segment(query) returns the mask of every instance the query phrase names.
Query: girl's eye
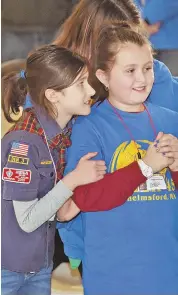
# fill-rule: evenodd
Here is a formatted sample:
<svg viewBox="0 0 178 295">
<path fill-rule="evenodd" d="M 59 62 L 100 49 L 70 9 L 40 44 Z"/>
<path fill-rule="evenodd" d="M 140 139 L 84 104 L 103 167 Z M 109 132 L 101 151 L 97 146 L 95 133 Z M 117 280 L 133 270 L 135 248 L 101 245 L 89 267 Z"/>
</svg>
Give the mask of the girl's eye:
<svg viewBox="0 0 178 295">
<path fill-rule="evenodd" d="M 132 73 L 136 70 L 134 69 L 129 69 L 128 68 L 127 73 Z"/>
<path fill-rule="evenodd" d="M 153 68 L 151 67 L 147 67 L 146 70 L 147 71 L 151 70 Z"/>
</svg>

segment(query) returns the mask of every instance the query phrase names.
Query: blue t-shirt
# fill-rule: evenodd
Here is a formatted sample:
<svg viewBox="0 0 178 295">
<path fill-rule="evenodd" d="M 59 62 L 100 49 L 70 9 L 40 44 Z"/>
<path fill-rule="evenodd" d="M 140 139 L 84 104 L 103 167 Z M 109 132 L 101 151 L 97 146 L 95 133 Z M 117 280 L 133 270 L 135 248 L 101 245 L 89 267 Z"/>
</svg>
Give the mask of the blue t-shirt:
<svg viewBox="0 0 178 295">
<path fill-rule="evenodd" d="M 65 252 L 69 257 L 82 259 L 83 267 L 83 284 L 86 295 L 178 295 L 178 194 L 168 169 L 159 172 L 165 180 L 167 189 L 150 191 L 144 186 L 138 188 L 125 204 L 109 211 L 81 213 L 70 222 L 62 224 L 60 232 L 64 245 Z M 106 161 L 108 172 L 112 172 L 133 162 L 137 153 L 136 146 L 128 133 L 106 100 L 98 106 L 93 106 L 90 116 L 78 118 L 73 128 L 72 139 L 72 145 L 69 149 L 68 153 L 66 173 L 72 170 L 82 156 L 88 152 L 98 152 L 97 159 L 102 159 Z M 154 141 L 155 137 L 147 112 L 137 113 L 128 113 L 119 111 L 132 134 L 137 145 L 143 156 L 150 143 Z M 170 133 L 178 137 L 178 114 L 169 110 L 148 103 L 147 107 L 151 115 L 157 132 Z"/>
</svg>

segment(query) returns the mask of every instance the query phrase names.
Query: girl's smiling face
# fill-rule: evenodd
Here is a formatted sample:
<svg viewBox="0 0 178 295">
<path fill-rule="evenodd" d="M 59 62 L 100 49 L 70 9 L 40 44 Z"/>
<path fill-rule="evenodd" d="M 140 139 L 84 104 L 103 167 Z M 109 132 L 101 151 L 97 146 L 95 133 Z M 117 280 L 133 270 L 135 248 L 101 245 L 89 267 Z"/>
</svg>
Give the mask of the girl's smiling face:
<svg viewBox="0 0 178 295">
<path fill-rule="evenodd" d="M 99 70 L 95 73 L 99 79 L 109 90 L 109 99 L 112 104 L 119 108 L 123 110 L 129 111 L 133 111 L 134 107 L 138 106 L 144 102 L 147 98 L 152 88 L 154 80 L 153 63 L 153 59 L 151 47 L 147 43 L 142 46 L 129 42 L 126 44 L 122 45 L 117 54 L 112 68 L 108 73 Z"/>
<path fill-rule="evenodd" d="M 91 97 L 95 94 L 95 90 L 89 85 L 88 80 L 88 70 L 87 72 L 85 68 L 76 78 L 70 86 L 60 91 L 59 91 L 52 89 L 47 89 L 45 92 L 46 98 L 51 102 L 55 109 L 56 115 L 55 119 L 62 129 L 63 128 L 64 128 L 74 115 L 89 115 L 91 111 L 91 103 L 90 105 Z"/>
<path fill-rule="evenodd" d="M 87 115 L 89 114 L 91 110 L 90 103 L 91 96 L 95 95 L 95 90 L 89 85 L 88 80 L 88 73 L 86 72 L 78 77 L 77 77 L 73 84 L 67 88 L 62 91 L 63 97 L 60 101 L 61 106 L 66 110 L 66 112 L 70 114 L 71 116 L 76 115 Z"/>
</svg>

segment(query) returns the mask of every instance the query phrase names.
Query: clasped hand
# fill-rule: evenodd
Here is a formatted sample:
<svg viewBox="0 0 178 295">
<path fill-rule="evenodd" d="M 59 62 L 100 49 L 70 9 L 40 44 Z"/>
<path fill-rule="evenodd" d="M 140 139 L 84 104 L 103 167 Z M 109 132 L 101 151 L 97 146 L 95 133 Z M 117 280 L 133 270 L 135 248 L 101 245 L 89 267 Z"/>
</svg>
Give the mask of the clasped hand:
<svg viewBox="0 0 178 295">
<path fill-rule="evenodd" d="M 172 159 L 173 159 L 173 163 L 168 166 L 172 171 L 178 171 L 178 138 L 174 136 L 171 134 L 164 134 L 163 132 L 159 132 L 155 145 L 157 152 L 161 153 L 166 157 Z"/>
</svg>

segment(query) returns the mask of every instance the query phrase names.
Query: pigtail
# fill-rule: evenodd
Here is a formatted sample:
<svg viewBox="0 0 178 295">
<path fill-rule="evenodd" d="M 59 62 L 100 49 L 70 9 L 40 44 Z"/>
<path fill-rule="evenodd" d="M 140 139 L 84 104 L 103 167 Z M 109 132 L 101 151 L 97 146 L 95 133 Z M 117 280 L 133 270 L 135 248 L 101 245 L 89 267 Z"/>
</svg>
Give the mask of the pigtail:
<svg viewBox="0 0 178 295">
<path fill-rule="evenodd" d="M 17 115 L 20 111 L 20 107 L 24 105 L 25 100 L 27 92 L 27 82 L 25 77 L 25 73 L 26 72 L 22 71 L 19 73 L 12 72 L 2 78 L 2 107 L 6 120 L 10 123 L 14 123 L 18 121 L 18 120 L 13 119 L 11 116 L 12 114 Z"/>
</svg>

